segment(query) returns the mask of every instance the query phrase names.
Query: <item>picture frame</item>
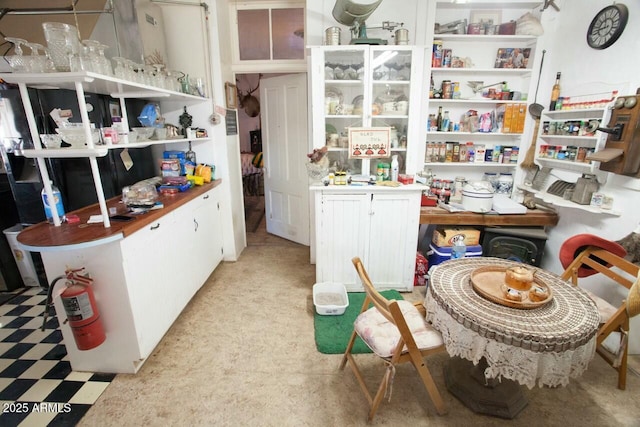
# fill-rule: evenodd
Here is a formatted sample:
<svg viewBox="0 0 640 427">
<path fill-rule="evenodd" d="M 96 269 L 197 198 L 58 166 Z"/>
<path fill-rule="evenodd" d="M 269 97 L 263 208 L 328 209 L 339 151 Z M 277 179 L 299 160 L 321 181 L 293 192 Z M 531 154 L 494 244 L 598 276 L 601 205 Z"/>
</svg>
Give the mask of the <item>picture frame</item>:
<svg viewBox="0 0 640 427">
<path fill-rule="evenodd" d="M 349 146 L 348 159 L 364 159 L 387 158 L 391 156 L 390 145 L 390 137 L 391 127 L 371 127 L 367 128 L 359 127 L 349 127 L 348 134 L 348 142 Z"/>
<path fill-rule="evenodd" d="M 226 107 L 229 109 L 237 109 L 237 89 L 236 85 L 226 81 L 225 85 Z"/>
<path fill-rule="evenodd" d="M 498 48 L 494 68 L 515 68 L 524 69 L 528 68 L 529 60 L 531 52 L 531 48 Z"/>
<path fill-rule="evenodd" d="M 470 23 L 482 24 L 491 26 L 501 24 L 502 10 L 472 10 L 470 13 Z"/>
</svg>

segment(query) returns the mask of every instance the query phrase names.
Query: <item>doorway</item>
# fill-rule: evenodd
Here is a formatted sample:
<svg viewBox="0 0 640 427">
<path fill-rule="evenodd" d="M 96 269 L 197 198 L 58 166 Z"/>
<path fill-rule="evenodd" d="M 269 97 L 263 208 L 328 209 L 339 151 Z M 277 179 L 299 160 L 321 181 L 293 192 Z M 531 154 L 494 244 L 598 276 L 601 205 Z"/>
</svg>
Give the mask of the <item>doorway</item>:
<svg viewBox="0 0 640 427">
<path fill-rule="evenodd" d="M 268 233 L 305 245 L 309 244 L 308 182 L 304 165 L 308 148 L 307 82 L 305 73 L 291 74 L 239 74 L 236 79 L 239 101 L 238 120 L 245 208 L 245 224 L 247 233 L 254 233 L 265 226 Z"/>
</svg>

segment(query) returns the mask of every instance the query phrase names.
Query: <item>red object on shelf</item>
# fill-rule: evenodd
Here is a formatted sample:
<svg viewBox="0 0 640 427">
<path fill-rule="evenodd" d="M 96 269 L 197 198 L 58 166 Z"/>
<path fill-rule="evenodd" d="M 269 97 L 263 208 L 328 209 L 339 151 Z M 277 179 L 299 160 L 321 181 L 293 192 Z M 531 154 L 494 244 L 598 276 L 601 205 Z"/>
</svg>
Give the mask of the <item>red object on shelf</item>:
<svg viewBox="0 0 640 427">
<path fill-rule="evenodd" d="M 434 196 L 430 196 L 422 195 L 421 204 L 421 206 L 431 206 L 429 207 L 437 206 L 437 198 Z"/>
<path fill-rule="evenodd" d="M 413 176 L 404 174 L 400 174 L 398 177 L 398 181 L 403 184 L 411 184 L 415 181 L 414 180 Z"/>
</svg>

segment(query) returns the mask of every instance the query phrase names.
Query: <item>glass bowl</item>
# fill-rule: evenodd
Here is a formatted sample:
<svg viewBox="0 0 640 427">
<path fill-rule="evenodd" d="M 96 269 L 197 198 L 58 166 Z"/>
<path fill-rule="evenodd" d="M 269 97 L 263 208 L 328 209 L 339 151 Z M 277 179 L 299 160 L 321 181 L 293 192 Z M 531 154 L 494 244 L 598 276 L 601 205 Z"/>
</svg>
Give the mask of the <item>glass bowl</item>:
<svg viewBox="0 0 640 427">
<path fill-rule="evenodd" d="M 57 134 L 41 134 L 40 136 L 42 144 L 47 148 L 51 149 L 54 148 L 59 148 L 61 147 L 62 139 L 61 135 Z"/>
<path fill-rule="evenodd" d="M 76 127 L 56 128 L 56 132 L 60 135 L 63 141 L 71 145 L 71 148 L 86 148 L 86 140 L 84 132 L 84 128 L 82 126 Z M 94 145 L 100 143 L 100 133 L 99 129 L 91 129 L 91 134 Z"/>
<path fill-rule="evenodd" d="M 137 139 L 138 141 L 149 140 L 155 132 L 155 128 L 153 127 L 135 127 L 131 129 L 134 130 L 137 134 Z"/>
</svg>

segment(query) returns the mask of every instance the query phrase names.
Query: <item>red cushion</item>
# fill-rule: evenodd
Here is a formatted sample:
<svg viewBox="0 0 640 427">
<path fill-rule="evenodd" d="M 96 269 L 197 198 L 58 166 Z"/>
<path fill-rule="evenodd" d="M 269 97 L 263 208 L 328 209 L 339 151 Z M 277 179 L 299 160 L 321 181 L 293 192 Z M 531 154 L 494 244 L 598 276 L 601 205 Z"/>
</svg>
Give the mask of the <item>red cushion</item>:
<svg viewBox="0 0 640 427">
<path fill-rule="evenodd" d="M 626 256 L 626 250 L 616 242 L 604 239 L 598 236 L 590 234 L 579 234 L 568 239 L 561 245 L 559 256 L 560 262 L 565 270 L 581 252 L 588 246 L 595 246 L 606 250 L 620 257 Z M 582 265 L 578 270 L 578 277 L 586 277 L 597 273 L 597 271 L 588 266 Z M 601 260 L 596 257 L 591 257 L 602 264 L 610 265 Z"/>
</svg>

